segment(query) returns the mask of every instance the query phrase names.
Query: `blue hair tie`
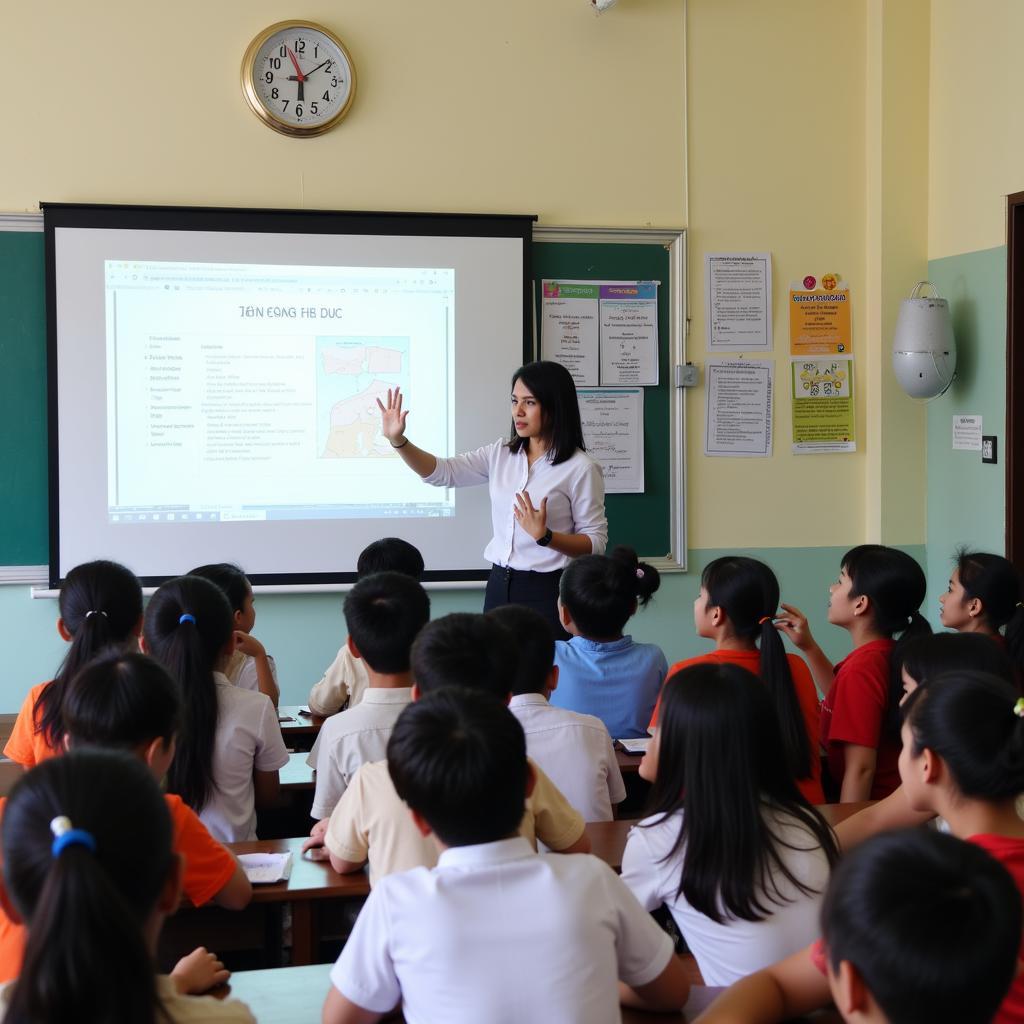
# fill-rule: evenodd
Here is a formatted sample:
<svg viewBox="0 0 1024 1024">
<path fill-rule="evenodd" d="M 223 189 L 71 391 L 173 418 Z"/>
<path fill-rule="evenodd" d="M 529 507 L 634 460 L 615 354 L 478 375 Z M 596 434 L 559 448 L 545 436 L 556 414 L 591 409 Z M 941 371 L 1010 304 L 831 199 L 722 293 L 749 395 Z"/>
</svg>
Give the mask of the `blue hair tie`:
<svg viewBox="0 0 1024 1024">
<path fill-rule="evenodd" d="M 188 622 L 195 624 L 196 620 L 194 616 L 190 614 L 186 613 L 179 616 L 179 625 Z"/>
<path fill-rule="evenodd" d="M 52 856 L 56 859 L 66 847 L 74 845 L 80 845 L 85 847 L 92 853 L 96 853 L 96 841 L 92 834 L 85 830 L 73 828 L 69 819 L 65 816 L 58 816 L 51 821 L 50 828 L 55 837 L 51 847 Z"/>
</svg>

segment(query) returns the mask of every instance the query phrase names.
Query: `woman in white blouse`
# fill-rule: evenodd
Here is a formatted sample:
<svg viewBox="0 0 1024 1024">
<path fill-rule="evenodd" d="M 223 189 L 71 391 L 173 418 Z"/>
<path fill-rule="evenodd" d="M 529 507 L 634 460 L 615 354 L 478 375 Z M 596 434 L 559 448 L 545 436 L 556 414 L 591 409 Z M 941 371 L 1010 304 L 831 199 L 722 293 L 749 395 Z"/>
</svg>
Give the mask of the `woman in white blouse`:
<svg viewBox="0 0 1024 1024">
<path fill-rule="evenodd" d="M 578 402 L 572 376 L 561 364 L 539 360 L 520 367 L 512 377 L 512 428 L 509 438 L 451 458 L 438 458 L 412 444 L 405 434 L 407 416 L 400 389 L 389 390 L 386 405 L 378 399 L 382 415 L 382 432 L 406 464 L 431 485 L 453 487 L 489 484 L 493 535 L 483 554 L 492 564 L 483 610 L 510 603 L 532 606 L 545 617 L 557 637 L 565 638 L 557 613 L 558 584 L 562 570 L 573 557 L 604 552 L 607 541 L 603 475 L 599 464 L 585 452 Z"/>
</svg>

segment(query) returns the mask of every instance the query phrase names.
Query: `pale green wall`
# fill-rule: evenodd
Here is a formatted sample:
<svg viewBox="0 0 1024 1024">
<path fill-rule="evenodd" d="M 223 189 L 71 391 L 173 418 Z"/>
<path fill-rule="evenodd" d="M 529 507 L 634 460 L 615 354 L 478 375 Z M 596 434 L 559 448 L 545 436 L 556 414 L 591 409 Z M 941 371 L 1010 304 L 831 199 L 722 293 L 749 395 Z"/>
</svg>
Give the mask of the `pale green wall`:
<svg viewBox="0 0 1024 1024">
<path fill-rule="evenodd" d="M 928 405 L 926 568 L 929 580 L 928 612 L 933 624 L 937 624 L 937 599 L 949 577 L 952 555 L 957 545 L 1002 554 L 1005 548 L 1005 471 L 1006 247 L 999 247 L 929 261 L 929 279 L 950 304 L 957 347 L 957 377 L 947 394 Z M 982 414 L 984 433 L 998 435 L 999 463 L 982 464 L 979 453 L 952 450 L 952 418 L 954 414 Z"/>
<path fill-rule="evenodd" d="M 784 601 L 799 606 L 809 617 L 818 640 L 835 659 L 847 651 L 845 632 L 826 623 L 827 585 L 836 577 L 844 547 L 819 547 L 690 551 L 691 572 L 664 577 L 661 589 L 648 608 L 633 619 L 629 628 L 636 640 L 660 644 L 671 662 L 708 650 L 708 644 L 695 636 L 692 623 L 692 603 L 698 590 L 700 570 L 709 560 L 727 553 L 746 554 L 767 561 L 779 575 Z M 257 635 L 277 660 L 284 703 L 304 703 L 310 687 L 334 656 L 345 635 L 340 595 L 319 595 L 257 596 Z M 56 601 L 31 599 L 27 585 L 0 586 L 0 616 L 6 641 L 4 672 L 0 678 L 0 712 L 16 711 L 30 685 L 50 677 L 63 655 L 64 648 L 55 631 Z M 435 617 L 456 610 L 479 611 L 482 603 L 482 591 L 432 592 L 432 612 Z M 906 549 L 924 564 L 924 547 Z"/>
</svg>

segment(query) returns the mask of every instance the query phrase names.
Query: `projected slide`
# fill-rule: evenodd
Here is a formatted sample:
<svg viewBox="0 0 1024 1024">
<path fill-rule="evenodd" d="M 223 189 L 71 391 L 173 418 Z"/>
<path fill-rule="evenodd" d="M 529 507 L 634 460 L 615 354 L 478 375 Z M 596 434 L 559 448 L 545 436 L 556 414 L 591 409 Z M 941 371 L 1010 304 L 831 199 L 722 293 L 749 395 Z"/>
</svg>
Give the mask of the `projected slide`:
<svg viewBox="0 0 1024 1024">
<path fill-rule="evenodd" d="M 455 271 L 450 268 L 311 267 L 106 260 L 105 264 L 108 508 L 110 522 L 280 520 L 454 515 L 453 492 L 428 487 L 407 469 L 380 433 L 377 400 L 398 385 L 415 402 L 417 443 L 443 456 L 452 450 L 454 422 L 454 331 Z"/>
</svg>

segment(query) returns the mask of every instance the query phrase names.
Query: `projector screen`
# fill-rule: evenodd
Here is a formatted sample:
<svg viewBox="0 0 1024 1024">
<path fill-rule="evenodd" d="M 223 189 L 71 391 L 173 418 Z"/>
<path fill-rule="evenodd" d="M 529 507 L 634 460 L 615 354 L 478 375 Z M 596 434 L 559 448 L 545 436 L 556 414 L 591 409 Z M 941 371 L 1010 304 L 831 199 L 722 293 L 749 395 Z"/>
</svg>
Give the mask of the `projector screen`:
<svg viewBox="0 0 1024 1024">
<path fill-rule="evenodd" d="M 381 536 L 400 536 L 420 547 L 432 579 L 482 579 L 491 520 L 486 486 L 457 490 L 427 486 L 401 461 L 381 434 L 377 401 L 400 386 L 410 415 L 407 434 L 419 446 L 441 457 L 489 443 L 509 430 L 510 374 L 528 358 L 529 246 L 532 218 L 46 205 L 44 210 L 47 250 L 50 412 L 50 576 L 54 587 L 76 563 L 100 557 L 117 559 L 151 584 L 214 560 L 237 562 L 256 583 L 327 583 L 351 580 L 361 548 Z"/>
</svg>

